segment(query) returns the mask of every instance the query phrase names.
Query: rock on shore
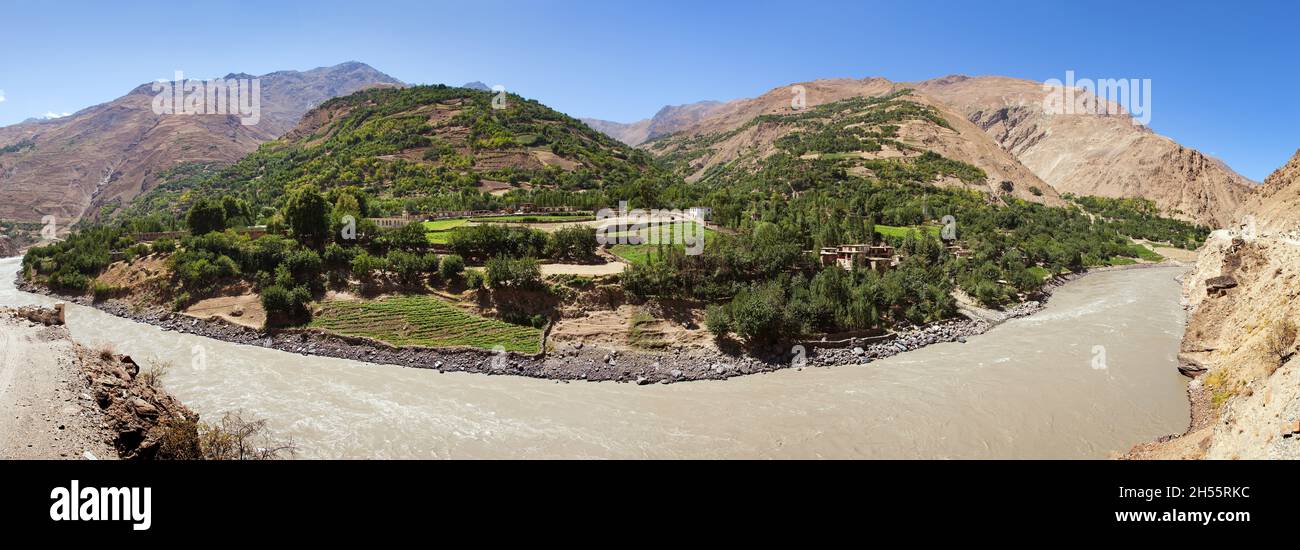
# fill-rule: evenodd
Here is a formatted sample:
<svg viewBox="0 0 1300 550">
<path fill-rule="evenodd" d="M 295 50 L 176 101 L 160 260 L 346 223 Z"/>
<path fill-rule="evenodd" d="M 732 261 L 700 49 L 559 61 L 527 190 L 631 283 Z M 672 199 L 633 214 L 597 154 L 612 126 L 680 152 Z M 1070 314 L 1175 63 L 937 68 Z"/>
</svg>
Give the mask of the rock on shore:
<svg viewBox="0 0 1300 550">
<path fill-rule="evenodd" d="M 63 324 L 63 308 L 28 308 L 0 310 L 0 458 L 76 459 L 149 458 L 156 456 L 164 433 L 163 424 L 170 419 L 198 419 L 172 396 L 146 383 L 140 375 L 140 366 L 128 357 L 113 354 L 110 350 L 90 350 L 74 342 Z"/>
</svg>

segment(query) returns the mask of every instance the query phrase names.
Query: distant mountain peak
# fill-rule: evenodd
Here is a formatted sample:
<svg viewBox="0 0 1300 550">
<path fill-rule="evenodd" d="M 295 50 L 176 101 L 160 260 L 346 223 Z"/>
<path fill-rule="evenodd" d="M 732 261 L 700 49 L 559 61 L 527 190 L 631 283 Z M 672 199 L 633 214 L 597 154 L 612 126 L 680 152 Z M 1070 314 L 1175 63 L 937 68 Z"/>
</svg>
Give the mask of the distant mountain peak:
<svg viewBox="0 0 1300 550">
<path fill-rule="evenodd" d="M 41 135 L 36 146 L 4 157 L 4 186 L 0 190 L 0 219 L 39 220 L 45 214 L 55 214 L 62 223 L 77 222 L 83 215 L 96 216 L 104 205 L 123 204 L 160 183 L 161 176 L 176 166 L 193 163 L 220 164 L 235 162 L 266 141 L 277 138 L 295 127 L 307 111 L 327 100 L 375 87 L 400 87 L 406 84 L 365 64 L 353 61 L 304 71 L 286 70 L 255 76 L 242 72 L 231 72 L 225 79 L 257 78 L 261 80 L 260 123 L 243 127 L 236 118 L 223 115 L 189 116 L 158 116 L 152 109 L 156 79 L 140 85 L 122 97 L 54 119 L 37 119 L 0 129 L 0 147 L 10 146 Z M 186 74 L 193 80 L 212 79 L 212 75 Z M 171 80 L 174 74 L 164 74 L 157 80 Z"/>
<path fill-rule="evenodd" d="M 474 81 L 465 84 L 461 87 L 474 90 L 486 91 L 490 91 L 491 88 L 482 82 L 478 81 Z"/>
</svg>

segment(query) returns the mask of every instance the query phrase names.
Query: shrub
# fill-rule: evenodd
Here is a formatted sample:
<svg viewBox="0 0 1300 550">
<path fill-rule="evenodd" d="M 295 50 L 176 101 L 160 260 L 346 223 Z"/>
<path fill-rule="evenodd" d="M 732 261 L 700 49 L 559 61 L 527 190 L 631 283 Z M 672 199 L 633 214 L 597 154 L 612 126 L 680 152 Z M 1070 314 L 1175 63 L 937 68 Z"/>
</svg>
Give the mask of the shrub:
<svg viewBox="0 0 1300 550">
<path fill-rule="evenodd" d="M 155 360 L 139 372 L 139 379 L 147 385 L 156 388 L 161 388 L 162 382 L 166 375 L 170 370 L 173 365 L 166 361 Z"/>
<path fill-rule="evenodd" d="M 246 420 L 241 413 L 226 413 L 216 425 L 199 425 L 200 440 L 204 460 L 271 460 L 294 456 L 296 448 L 292 440 L 280 441 L 273 438 L 270 434 L 265 420 Z"/>
<path fill-rule="evenodd" d="M 545 251 L 549 239 L 547 234 L 533 229 L 495 224 L 487 224 L 478 226 L 460 227 L 452 230 L 448 245 L 455 253 L 464 257 L 481 259 L 496 256 L 527 257 L 540 257 Z"/>
<path fill-rule="evenodd" d="M 724 337 L 730 333 L 730 318 L 725 307 L 717 305 L 712 305 L 707 308 L 705 322 L 706 329 L 717 337 Z"/>
<path fill-rule="evenodd" d="M 348 267 L 359 252 L 358 248 L 342 246 L 336 243 L 330 243 L 326 247 L 322 258 L 325 264 L 331 268 L 339 268 Z"/>
<path fill-rule="evenodd" d="M 383 249 L 396 250 L 416 250 L 428 248 L 429 242 L 422 224 L 412 223 L 402 227 L 382 232 L 375 240 L 375 244 Z"/>
<path fill-rule="evenodd" d="M 175 241 L 171 239 L 161 239 L 152 243 L 151 248 L 152 252 L 163 254 L 170 254 L 176 251 L 177 247 Z"/>
<path fill-rule="evenodd" d="M 481 289 L 484 284 L 484 277 L 482 273 L 478 271 L 469 271 L 465 273 L 465 286 L 469 289 L 474 290 Z"/>
<path fill-rule="evenodd" d="M 194 419 L 182 418 L 171 418 L 164 424 L 157 458 L 171 460 L 273 460 L 283 458 L 292 458 L 297 451 L 292 439 L 282 442 L 271 435 L 264 420 L 246 420 L 240 412 L 225 414 L 217 424 L 205 424 Z"/>
<path fill-rule="evenodd" d="M 169 263 L 173 272 L 187 289 L 202 291 L 210 289 L 218 283 L 221 279 L 239 274 L 239 268 L 231 258 L 225 255 L 220 255 L 204 250 L 187 250 L 171 257 Z"/>
<path fill-rule="evenodd" d="M 271 285 L 262 289 L 261 294 L 261 303 L 268 314 L 278 313 L 283 314 L 287 314 L 292 308 L 292 299 L 289 290 L 282 286 L 278 285 Z"/>
<path fill-rule="evenodd" d="M 486 282 L 493 288 L 511 287 L 516 288 L 537 288 L 541 282 L 541 273 L 539 264 L 536 260 L 529 258 L 520 259 L 503 257 L 494 257 L 486 263 Z"/>
<path fill-rule="evenodd" d="M 784 313 L 786 308 L 786 300 L 779 283 L 771 282 L 740 292 L 728 307 L 729 325 L 738 334 L 746 340 L 752 342 L 764 342 L 774 340 L 784 335 L 797 333 L 798 328 L 789 331 Z"/>
<path fill-rule="evenodd" d="M 464 260 L 461 256 L 453 254 L 443 257 L 439 268 L 439 272 L 443 280 L 450 281 L 462 276 L 465 271 L 465 264 Z"/>
<path fill-rule="evenodd" d="M 551 237 L 548 248 L 548 256 L 558 261 L 569 261 L 588 262 L 596 259 L 597 241 L 595 228 L 584 226 L 573 226 L 556 231 Z"/>
<path fill-rule="evenodd" d="M 381 272 L 387 269 L 387 262 L 385 258 L 373 256 L 365 252 L 361 252 L 351 261 L 351 268 L 353 275 L 364 281 L 370 281 L 376 276 L 377 272 Z"/>
<path fill-rule="evenodd" d="M 1289 319 L 1283 319 L 1272 322 L 1265 336 L 1265 348 L 1271 360 L 1268 371 L 1270 375 L 1275 371 L 1295 354 L 1294 346 L 1297 338 L 1297 327 L 1295 322 Z"/>
<path fill-rule="evenodd" d="M 133 261 L 137 258 L 145 256 L 151 253 L 151 248 L 148 244 L 142 243 L 138 243 L 129 247 L 125 252 L 125 257 L 128 262 Z"/>
<path fill-rule="evenodd" d="M 89 288 L 91 279 L 81 273 L 64 268 L 61 268 L 50 277 L 49 281 L 49 285 L 57 289 L 80 292 L 84 292 Z"/>
<path fill-rule="evenodd" d="M 421 257 L 423 271 L 429 275 L 434 276 L 440 273 L 440 259 L 438 255 L 434 253 L 426 253 Z"/>
<path fill-rule="evenodd" d="M 276 284 L 263 289 L 261 295 L 262 304 L 267 313 L 269 318 L 274 317 L 283 318 L 290 321 L 306 319 L 310 313 L 308 306 L 311 300 L 311 293 L 305 286 L 300 286 L 289 289 L 283 286 Z"/>
<path fill-rule="evenodd" d="M 323 269 L 323 262 L 321 258 L 315 251 L 308 249 L 300 249 L 291 253 L 285 258 L 284 265 L 290 273 L 295 283 L 301 285 L 318 286 L 320 275 Z"/>
<path fill-rule="evenodd" d="M 298 243 L 291 239 L 277 235 L 267 235 L 255 240 L 240 244 L 238 248 L 243 259 L 242 265 L 248 272 L 265 271 L 274 271 L 276 267 L 284 263 L 292 252 L 300 247 Z"/>
<path fill-rule="evenodd" d="M 123 292 L 122 288 L 98 281 L 93 281 L 91 284 L 91 290 L 95 301 L 102 301 L 116 296 Z"/>
<path fill-rule="evenodd" d="M 403 251 L 395 250 L 389 252 L 387 256 L 387 262 L 391 271 L 396 274 L 400 282 L 406 285 L 413 285 L 420 281 L 423 275 L 430 271 L 426 257 Z"/>
</svg>

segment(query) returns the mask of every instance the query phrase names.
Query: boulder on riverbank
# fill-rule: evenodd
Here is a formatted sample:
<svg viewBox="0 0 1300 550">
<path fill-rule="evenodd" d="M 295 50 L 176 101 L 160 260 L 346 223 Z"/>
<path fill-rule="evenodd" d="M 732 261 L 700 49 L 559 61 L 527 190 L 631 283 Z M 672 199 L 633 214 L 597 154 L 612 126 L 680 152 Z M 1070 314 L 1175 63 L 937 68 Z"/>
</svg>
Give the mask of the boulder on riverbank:
<svg viewBox="0 0 1300 550">
<path fill-rule="evenodd" d="M 13 381 L 0 396 L 0 458 L 55 459 L 103 458 L 157 459 L 169 433 L 169 423 L 191 427 L 198 416 L 157 386 L 159 372 L 156 365 L 143 368 L 131 357 L 116 354 L 109 348 L 92 350 L 75 342 L 65 326 L 63 306 L 0 309 L 0 371 Z"/>
</svg>

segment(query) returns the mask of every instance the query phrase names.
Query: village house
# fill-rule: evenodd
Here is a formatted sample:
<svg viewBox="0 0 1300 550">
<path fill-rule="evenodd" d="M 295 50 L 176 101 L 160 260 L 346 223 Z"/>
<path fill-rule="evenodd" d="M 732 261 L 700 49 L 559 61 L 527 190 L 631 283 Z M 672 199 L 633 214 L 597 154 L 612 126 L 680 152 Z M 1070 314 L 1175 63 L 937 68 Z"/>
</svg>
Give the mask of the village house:
<svg viewBox="0 0 1300 550">
<path fill-rule="evenodd" d="M 368 218 L 370 222 L 374 223 L 376 227 L 383 229 L 395 229 L 404 227 L 422 220 L 418 217 L 404 213 L 401 217 L 379 218 Z"/>
<path fill-rule="evenodd" d="M 843 269 L 850 271 L 865 267 L 878 272 L 883 273 L 898 265 L 900 259 L 893 246 L 884 245 L 857 244 L 849 244 L 836 247 L 825 247 L 820 249 L 818 254 L 822 266 L 836 265 Z"/>
</svg>

